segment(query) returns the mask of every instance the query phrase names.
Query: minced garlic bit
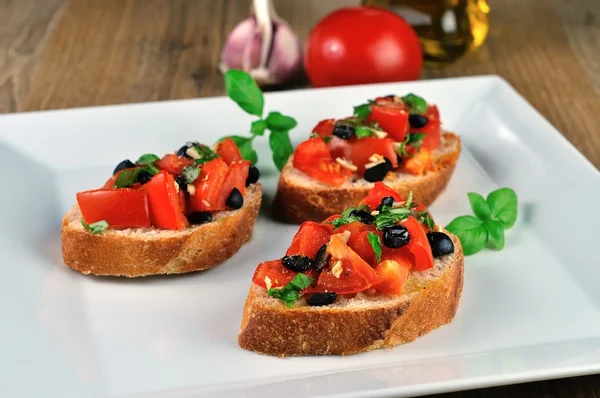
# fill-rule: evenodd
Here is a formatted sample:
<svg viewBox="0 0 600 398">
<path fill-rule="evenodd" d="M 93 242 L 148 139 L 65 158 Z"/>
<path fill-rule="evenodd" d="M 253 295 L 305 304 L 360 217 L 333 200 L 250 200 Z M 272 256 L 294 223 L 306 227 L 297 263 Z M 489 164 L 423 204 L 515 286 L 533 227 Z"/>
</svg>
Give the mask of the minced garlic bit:
<svg viewBox="0 0 600 398">
<path fill-rule="evenodd" d="M 196 188 L 195 185 L 191 184 L 187 184 L 187 191 L 190 195 L 194 196 L 196 192 Z"/>
<path fill-rule="evenodd" d="M 179 184 L 176 182 L 174 182 L 175 189 L 178 194 L 180 189 L 179 187 Z"/>
<path fill-rule="evenodd" d="M 336 236 L 337 237 L 343 241 L 346 244 L 351 234 L 351 232 L 347 230 L 346 230 L 341 233 L 336 234 L 332 235 L 332 237 Z"/>
<path fill-rule="evenodd" d="M 209 203 L 205 198 L 204 200 L 202 200 L 203 205 L 208 208 L 209 207 L 211 207 L 210 201 Z"/>
<path fill-rule="evenodd" d="M 375 210 L 371 212 L 371 215 L 376 216 L 380 214 L 380 212 L 376 210 Z"/>
<path fill-rule="evenodd" d="M 193 145 L 192 147 L 190 147 L 186 150 L 186 154 L 192 158 L 193 159 L 199 159 L 200 157 L 200 155 L 197 150 Z"/>
<path fill-rule="evenodd" d="M 343 271 L 342 263 L 339 259 L 334 265 L 331 270 L 332 274 L 337 278 L 339 279 Z"/>
<path fill-rule="evenodd" d="M 335 161 L 343 167 L 353 172 L 356 172 L 358 168 L 350 161 L 344 158 L 337 157 Z"/>
<path fill-rule="evenodd" d="M 388 134 L 386 132 L 379 130 L 372 130 L 376 137 L 379 138 L 386 138 Z"/>
<path fill-rule="evenodd" d="M 265 276 L 264 280 L 267 290 L 270 290 L 272 286 L 272 282 L 270 278 L 267 276 Z"/>
<path fill-rule="evenodd" d="M 371 155 L 368 160 L 371 162 L 378 162 L 385 161 L 384 157 L 381 155 L 376 153 L 372 155 Z"/>
</svg>

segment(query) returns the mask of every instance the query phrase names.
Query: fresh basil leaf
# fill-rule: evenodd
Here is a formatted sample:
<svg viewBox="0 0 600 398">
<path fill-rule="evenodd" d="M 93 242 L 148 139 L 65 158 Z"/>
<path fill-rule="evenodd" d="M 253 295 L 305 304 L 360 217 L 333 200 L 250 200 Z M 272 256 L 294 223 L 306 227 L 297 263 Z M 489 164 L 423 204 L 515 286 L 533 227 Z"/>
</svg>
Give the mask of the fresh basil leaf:
<svg viewBox="0 0 600 398">
<path fill-rule="evenodd" d="M 271 130 L 280 130 L 278 131 L 284 130 L 288 131 L 297 126 L 297 122 L 294 118 L 284 115 L 279 112 L 270 112 L 265 120 L 267 127 Z"/>
<path fill-rule="evenodd" d="M 484 197 L 478 193 L 470 192 L 468 196 L 473 213 L 480 219 L 483 220 L 489 219 L 491 214 L 491 209 L 489 205 L 486 201 Z"/>
<path fill-rule="evenodd" d="M 272 297 L 277 298 L 283 301 L 286 305 L 286 306 L 291 308 L 300 296 L 300 291 L 310 286 L 314 280 L 313 278 L 299 272 L 291 281 L 282 288 L 278 289 L 272 288 L 268 290 L 268 295 Z"/>
<path fill-rule="evenodd" d="M 142 171 L 146 171 L 150 173 L 152 175 L 156 175 L 159 171 L 160 173 L 160 169 L 153 164 L 149 164 L 144 167 L 140 169 L 140 173 Z M 137 180 L 137 176 L 136 174 L 136 178 Z"/>
<path fill-rule="evenodd" d="M 200 165 L 206 163 L 219 157 L 220 156 L 216 153 L 209 147 L 205 145 L 194 145 L 193 147 L 196 151 L 197 152 L 199 157 L 198 158 L 194 160 L 196 164 Z"/>
<path fill-rule="evenodd" d="M 251 123 L 251 128 L 250 133 L 253 135 L 257 135 L 261 136 L 263 135 L 266 128 L 267 128 L 267 124 L 262 118 Z"/>
<path fill-rule="evenodd" d="M 365 119 L 370 115 L 371 111 L 371 103 L 373 102 L 369 101 L 371 102 L 367 103 L 356 106 L 353 107 L 353 113 L 356 117 L 361 119 Z"/>
<path fill-rule="evenodd" d="M 289 158 L 293 152 L 293 148 L 290 140 L 288 130 L 282 130 L 280 131 L 276 130 L 272 130 L 269 136 L 269 143 L 272 153 L 272 158 L 277 168 L 281 171 L 287 162 Z"/>
<path fill-rule="evenodd" d="M 314 138 L 320 138 L 320 137 L 316 132 L 312 132 L 314 133 L 311 133 L 310 137 L 311 139 Z"/>
<path fill-rule="evenodd" d="M 482 221 L 475 217 L 466 215 L 455 218 L 446 228 L 447 230 L 456 235 L 460 239 L 463 249 L 465 255 L 471 255 L 476 253 L 483 249 L 487 243 L 488 239 L 488 233 Z"/>
<path fill-rule="evenodd" d="M 509 188 L 500 188 L 490 193 L 487 198 L 487 203 L 489 204 L 491 211 L 491 219 L 497 220 L 502 222 L 505 228 L 510 228 L 515 224 L 518 213 L 518 200 L 515 191 Z"/>
<path fill-rule="evenodd" d="M 224 137 L 219 140 L 219 142 L 227 138 L 231 138 L 239 149 L 242 156 L 245 160 L 249 160 L 252 164 L 256 164 L 258 160 L 257 152 L 253 149 L 252 142 L 252 138 L 233 135 L 231 136 Z"/>
<path fill-rule="evenodd" d="M 93 234 L 99 234 L 105 231 L 109 226 L 108 222 L 106 220 L 102 220 L 94 223 L 89 224 L 88 225 L 82 217 L 81 222 L 84 229 L 92 233 Z"/>
<path fill-rule="evenodd" d="M 415 214 L 414 215 L 418 222 L 425 225 L 428 229 L 430 231 L 434 231 L 435 227 L 435 223 L 429 212 L 426 210 L 422 210 L 424 211 L 415 212 Z"/>
<path fill-rule="evenodd" d="M 403 102 L 409 106 L 411 114 L 425 114 L 427 110 L 427 102 L 423 98 L 411 93 L 401 98 Z"/>
<path fill-rule="evenodd" d="M 151 154 L 145 154 L 141 156 L 140 157 L 136 163 L 139 165 L 150 165 L 154 163 L 156 161 L 160 159 L 157 155 Z"/>
<path fill-rule="evenodd" d="M 327 144 L 333 139 L 333 136 L 329 135 L 331 136 L 327 136 L 323 137 L 324 142 Z"/>
<path fill-rule="evenodd" d="M 376 256 L 377 264 L 381 261 L 382 250 L 381 241 L 379 235 L 373 232 L 369 232 L 367 235 L 368 240 Z"/>
<path fill-rule="evenodd" d="M 117 177 L 114 184 L 114 188 L 124 188 L 128 187 L 132 185 L 136 182 L 138 173 L 139 173 L 139 168 L 132 168 L 130 169 L 126 169 L 120 172 Z"/>
<path fill-rule="evenodd" d="M 194 182 L 198 177 L 200 172 L 199 168 L 195 166 L 185 166 L 182 171 L 182 175 L 188 184 L 190 184 Z"/>
<path fill-rule="evenodd" d="M 245 111 L 250 114 L 262 117 L 264 105 L 264 97 L 262 92 L 256 83 L 248 73 L 240 70 L 229 70 L 224 74 L 225 82 L 225 88 L 228 96 L 240 106 Z"/>
<path fill-rule="evenodd" d="M 488 233 L 489 241 L 493 247 L 494 247 L 498 250 L 500 250 L 504 247 L 505 243 L 504 234 L 505 229 L 503 223 L 499 221 L 487 219 L 483 221 Z"/>
<path fill-rule="evenodd" d="M 371 128 L 363 126 L 356 126 L 355 129 L 355 133 L 357 138 L 359 139 L 367 137 L 375 136 L 374 132 Z"/>
</svg>

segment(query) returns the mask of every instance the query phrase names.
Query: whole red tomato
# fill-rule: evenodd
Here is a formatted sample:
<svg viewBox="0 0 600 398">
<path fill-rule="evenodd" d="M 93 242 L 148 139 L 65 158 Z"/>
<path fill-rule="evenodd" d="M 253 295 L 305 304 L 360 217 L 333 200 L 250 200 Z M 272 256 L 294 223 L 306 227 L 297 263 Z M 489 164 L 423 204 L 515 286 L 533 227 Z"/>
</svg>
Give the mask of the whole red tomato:
<svg viewBox="0 0 600 398">
<path fill-rule="evenodd" d="M 373 7 L 347 7 L 335 11 L 326 16 L 314 27 L 308 39 L 305 57 L 305 67 L 310 80 L 315 87 L 412 80 L 418 79 L 422 68 L 422 54 L 418 37 L 406 21 L 393 12 Z"/>
</svg>

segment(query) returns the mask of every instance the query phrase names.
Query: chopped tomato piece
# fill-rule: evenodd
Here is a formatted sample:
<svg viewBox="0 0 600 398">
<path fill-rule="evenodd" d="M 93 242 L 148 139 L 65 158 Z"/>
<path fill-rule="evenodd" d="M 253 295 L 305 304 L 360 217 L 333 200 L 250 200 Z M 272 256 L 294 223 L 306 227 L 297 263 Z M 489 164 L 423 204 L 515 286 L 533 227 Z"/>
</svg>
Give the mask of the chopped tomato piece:
<svg viewBox="0 0 600 398">
<path fill-rule="evenodd" d="M 425 115 L 428 119 L 427 123 L 424 127 L 420 128 L 411 128 L 411 133 L 416 133 L 418 132 L 426 134 L 425 138 L 423 140 L 421 148 L 428 150 L 433 150 L 439 147 L 441 139 L 441 123 L 437 106 L 433 105 L 429 105 Z"/>
<path fill-rule="evenodd" d="M 189 200 L 189 204 L 192 211 L 213 211 L 222 210 L 225 208 L 219 208 L 219 198 L 225 180 L 229 171 L 228 167 L 222 158 L 216 158 L 202 165 L 200 173 L 198 177 L 194 182 L 195 190 L 194 195 L 190 195 Z"/>
<path fill-rule="evenodd" d="M 431 154 L 427 149 L 422 149 L 411 157 L 406 159 L 404 163 L 404 170 L 408 173 L 415 175 L 422 175 L 427 168 L 431 165 Z"/>
<path fill-rule="evenodd" d="M 294 255 L 303 255 L 314 259 L 318 251 L 323 245 L 328 243 L 330 239 L 330 233 L 327 227 L 312 221 L 308 221 L 303 223 L 293 239 L 291 244 L 286 253 L 287 256 Z"/>
<path fill-rule="evenodd" d="M 243 159 L 242 155 L 234 141 L 229 137 L 221 141 L 218 145 L 217 152 L 225 162 L 227 165 L 231 165 L 235 162 L 242 161 Z"/>
<path fill-rule="evenodd" d="M 178 192 L 178 197 L 180 208 L 183 214 L 185 215 L 189 214 L 187 212 L 187 206 L 185 193 L 184 191 L 180 189 Z"/>
<path fill-rule="evenodd" d="M 308 290 L 315 292 L 333 291 L 339 294 L 351 294 L 363 291 L 368 289 L 379 283 L 377 275 L 373 268 L 366 262 L 337 236 L 332 236 L 326 252 L 331 255 L 330 264 L 332 268 L 322 271 L 315 287 Z"/>
<path fill-rule="evenodd" d="M 173 176 L 166 171 L 162 171 L 153 176 L 151 180 L 142 186 L 142 189 L 147 192 L 149 205 L 150 217 L 152 225 L 162 228 L 176 230 L 186 227 L 188 223 L 179 203 L 179 197 Z"/>
<path fill-rule="evenodd" d="M 338 163 L 332 159 L 328 148 L 324 141 L 319 138 L 314 138 L 303 142 L 295 150 L 293 163 L 295 168 L 313 178 L 328 185 L 336 186 L 340 186 L 349 178 L 352 173 L 351 171 L 343 167 Z"/>
<path fill-rule="evenodd" d="M 234 187 L 238 189 L 243 196 L 246 192 L 245 182 L 248 177 L 248 172 L 251 162 L 247 161 L 239 161 L 230 165 L 229 170 L 222 186 L 217 203 L 216 208 L 221 209 L 227 209 L 226 202 Z"/>
<path fill-rule="evenodd" d="M 123 227 L 145 227 L 150 226 L 150 219 L 147 194 L 143 191 L 123 188 L 124 189 L 103 189 L 87 191 L 77 193 L 77 201 L 85 222 L 89 224 L 104 220 L 112 227 L 118 228 Z"/>
<path fill-rule="evenodd" d="M 406 259 L 399 260 L 385 260 L 378 264 L 375 270 L 380 281 L 381 282 L 374 287 L 379 293 L 399 295 L 402 294 L 402 290 L 410 272 L 411 264 L 410 260 Z"/>
<path fill-rule="evenodd" d="M 156 161 L 155 164 L 159 169 L 167 171 L 172 174 L 179 174 L 184 168 L 193 164 L 193 160 L 189 158 L 172 154 L 167 154 L 161 159 Z"/>
<path fill-rule="evenodd" d="M 409 130 L 409 112 L 405 109 L 403 104 L 396 104 L 391 101 L 383 104 L 376 104 L 371 106 L 371 112 L 367 120 L 373 121 L 378 123 L 380 128 L 387 133 L 396 141 L 400 142 L 404 141 L 406 134 Z"/>
<path fill-rule="evenodd" d="M 380 236 L 380 241 L 382 241 L 381 232 L 376 230 L 373 226 L 373 231 L 365 230 L 360 231 L 351 235 L 347 242 L 348 246 L 356 252 L 360 257 L 366 261 L 369 265 L 374 266 L 377 264 L 376 259 L 376 255 L 373 248 L 368 240 L 368 236 L 370 232 L 374 232 Z"/>
<path fill-rule="evenodd" d="M 368 192 L 367 197 L 360 202 L 360 204 L 364 204 L 368 206 L 373 210 L 377 208 L 381 202 L 383 198 L 388 197 L 393 197 L 395 201 L 403 201 L 403 198 L 394 190 L 381 182 L 376 182 L 373 188 Z"/>
<path fill-rule="evenodd" d="M 269 278 L 271 282 L 271 287 L 283 287 L 293 279 L 298 274 L 286 268 L 282 264 L 281 259 L 260 263 L 256 269 L 252 279 L 254 283 L 264 288 L 266 288 L 265 276 Z"/>
<path fill-rule="evenodd" d="M 394 148 L 392 139 L 388 138 L 365 137 L 365 138 L 358 139 L 350 144 L 350 153 L 349 158 L 353 164 L 357 166 L 360 173 L 364 172 L 366 164 L 370 162 L 370 158 L 375 154 L 378 154 L 388 159 L 394 168 L 398 166 L 397 155 Z"/>
<path fill-rule="evenodd" d="M 414 269 L 417 271 L 423 271 L 432 268 L 434 264 L 431 248 L 425 231 L 414 217 L 410 216 L 403 224 L 407 229 L 410 235 L 410 242 L 405 246 L 412 254 L 414 258 Z"/>
<path fill-rule="evenodd" d="M 331 140 L 327 144 L 328 150 L 329 148 L 331 158 L 335 160 L 336 158 L 340 158 L 351 159 L 352 149 L 352 145 L 356 140 L 356 138 L 352 138 L 348 140 L 342 139 L 336 136 L 331 136 Z"/>
<path fill-rule="evenodd" d="M 324 138 L 324 137 L 332 135 L 332 133 L 334 129 L 335 123 L 335 119 L 326 119 L 321 121 L 313 128 L 312 133 L 316 133 L 319 137 Z"/>
</svg>

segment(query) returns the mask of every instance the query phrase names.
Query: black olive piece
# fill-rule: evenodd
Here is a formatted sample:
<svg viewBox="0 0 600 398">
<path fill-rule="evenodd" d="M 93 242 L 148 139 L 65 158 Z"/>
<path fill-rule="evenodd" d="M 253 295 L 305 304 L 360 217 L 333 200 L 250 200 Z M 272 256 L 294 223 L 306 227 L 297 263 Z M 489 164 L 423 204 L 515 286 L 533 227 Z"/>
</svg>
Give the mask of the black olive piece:
<svg viewBox="0 0 600 398">
<path fill-rule="evenodd" d="M 244 201 L 243 197 L 241 193 L 237 188 L 233 188 L 232 192 L 231 192 L 226 201 L 226 205 L 231 208 L 234 209 L 238 209 L 242 207 L 244 202 Z"/>
<path fill-rule="evenodd" d="M 128 159 L 124 160 L 117 165 L 113 172 L 113 175 L 125 169 L 131 168 L 135 167 L 135 164 Z"/>
<path fill-rule="evenodd" d="M 453 242 L 449 236 L 442 232 L 431 232 L 426 234 L 427 235 L 432 251 L 433 257 L 438 257 L 443 255 L 450 254 L 454 252 L 454 246 Z"/>
<path fill-rule="evenodd" d="M 316 293 L 311 295 L 307 300 L 307 304 L 310 306 L 323 306 L 331 304 L 335 301 L 337 297 L 337 293 L 333 292 L 328 292 L 324 293 Z"/>
<path fill-rule="evenodd" d="M 175 181 L 178 185 L 180 190 L 182 190 L 187 193 L 187 182 L 183 176 L 179 175 L 175 177 Z"/>
<path fill-rule="evenodd" d="M 190 148 L 186 145 L 183 145 L 177 152 L 177 156 L 181 156 L 191 158 L 187 153 L 187 150 Z"/>
<path fill-rule="evenodd" d="M 327 245 L 325 244 L 325 245 L 321 246 L 319 250 L 317 252 L 315 256 L 314 265 L 316 270 L 319 272 L 327 265 L 328 256 L 326 251 L 327 249 Z"/>
<path fill-rule="evenodd" d="M 364 224 L 373 224 L 375 221 L 375 216 L 372 215 L 368 212 L 364 210 L 353 210 L 349 215 L 350 217 L 354 217 L 355 218 L 360 222 Z"/>
<path fill-rule="evenodd" d="M 310 257 L 299 255 L 293 255 L 291 256 L 284 256 L 282 259 L 282 264 L 288 269 L 295 272 L 304 272 L 314 267 L 314 261 Z"/>
<path fill-rule="evenodd" d="M 212 222 L 212 214 L 209 212 L 193 212 L 188 215 L 187 218 L 191 225 L 192 224 L 201 224 L 205 223 Z"/>
<path fill-rule="evenodd" d="M 393 94 L 389 94 L 385 96 L 382 98 L 390 99 L 394 99 L 396 96 Z"/>
<path fill-rule="evenodd" d="M 137 182 L 138 182 L 143 185 L 144 184 L 148 182 L 152 179 L 152 174 L 147 171 L 142 171 L 138 173 L 137 178 Z"/>
<path fill-rule="evenodd" d="M 410 114 L 409 117 L 409 123 L 412 128 L 419 128 L 426 127 L 424 126 L 428 123 L 428 119 L 426 116 L 422 115 L 414 114 Z"/>
<path fill-rule="evenodd" d="M 248 172 L 248 176 L 246 180 L 245 185 L 248 186 L 255 183 L 259 180 L 260 176 L 260 172 L 258 168 L 253 165 L 250 165 Z"/>
<path fill-rule="evenodd" d="M 346 124 L 340 124 L 335 126 L 333 131 L 332 134 L 342 139 L 346 140 L 352 138 L 355 134 L 355 129 L 353 126 Z"/>
<path fill-rule="evenodd" d="M 410 235 L 406 227 L 399 225 L 384 228 L 383 233 L 383 242 L 386 247 L 393 248 L 399 248 L 404 246 L 410 242 Z"/>
<path fill-rule="evenodd" d="M 380 212 L 381 212 L 384 206 L 387 206 L 392 207 L 395 200 L 394 200 L 393 196 L 383 197 L 380 203 L 377 207 L 376 210 Z"/>
<path fill-rule="evenodd" d="M 392 164 L 386 157 L 384 162 L 380 163 L 372 167 L 366 169 L 363 178 L 369 182 L 373 182 L 382 181 L 388 173 L 392 168 Z"/>
</svg>

